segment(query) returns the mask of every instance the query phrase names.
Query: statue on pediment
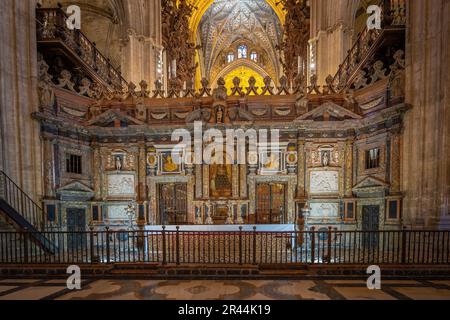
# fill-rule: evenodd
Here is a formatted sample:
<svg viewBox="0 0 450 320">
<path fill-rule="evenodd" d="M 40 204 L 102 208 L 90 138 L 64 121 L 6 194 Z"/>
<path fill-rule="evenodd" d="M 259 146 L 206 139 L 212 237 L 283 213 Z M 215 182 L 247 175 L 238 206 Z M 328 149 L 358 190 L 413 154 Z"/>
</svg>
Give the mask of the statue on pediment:
<svg viewBox="0 0 450 320">
<path fill-rule="evenodd" d="M 213 90 L 213 98 L 215 102 L 218 101 L 225 101 L 227 98 L 227 90 L 225 86 L 225 81 L 223 78 L 219 78 L 219 79 L 217 82 L 218 87 Z"/>
</svg>

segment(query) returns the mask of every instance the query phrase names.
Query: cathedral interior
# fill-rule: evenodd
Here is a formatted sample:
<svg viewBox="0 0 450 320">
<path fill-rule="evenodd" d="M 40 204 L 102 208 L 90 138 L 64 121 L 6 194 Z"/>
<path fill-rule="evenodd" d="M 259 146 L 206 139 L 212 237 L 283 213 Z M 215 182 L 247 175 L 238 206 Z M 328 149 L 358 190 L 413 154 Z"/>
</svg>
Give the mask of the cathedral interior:
<svg viewBox="0 0 450 320">
<path fill-rule="evenodd" d="M 45 261 L 58 246 L 46 232 L 67 236 L 66 245 L 79 250 L 92 235 L 99 238 L 104 233 L 117 233 L 113 243 L 140 242 L 122 232 L 165 230 L 169 232 L 247 231 L 302 232 L 318 232 L 318 243 L 336 241 L 329 234 L 351 235 L 355 232 L 374 232 L 361 240 L 371 248 L 392 232 L 394 236 L 405 230 L 432 230 L 445 232 L 450 229 L 450 38 L 450 2 L 446 0 L 139 0 L 18 1 L 1 0 L 0 93 L 0 171 L 0 225 L 3 253 L 9 249 L 8 232 L 32 231 L 33 245 L 44 251 Z M 214 157 L 225 160 L 208 163 L 192 161 L 197 146 L 207 149 L 229 130 L 278 133 L 278 141 L 259 142 L 244 138 L 244 163 L 236 162 L 237 147 L 213 150 Z M 449 260 L 449 234 L 443 232 L 436 250 Z M 193 143 L 180 145 L 172 136 L 175 130 L 187 131 Z M 80 28 L 69 28 L 73 5 L 81 10 Z M 203 131 L 213 130 L 214 137 L 197 136 L 194 132 L 198 123 Z M 380 21 L 379 26 L 370 27 L 371 8 Z M 255 247 L 269 245 L 261 237 Z M 296 248 L 309 240 L 296 239 Z M 89 256 L 103 262 L 102 254 Z"/>
</svg>

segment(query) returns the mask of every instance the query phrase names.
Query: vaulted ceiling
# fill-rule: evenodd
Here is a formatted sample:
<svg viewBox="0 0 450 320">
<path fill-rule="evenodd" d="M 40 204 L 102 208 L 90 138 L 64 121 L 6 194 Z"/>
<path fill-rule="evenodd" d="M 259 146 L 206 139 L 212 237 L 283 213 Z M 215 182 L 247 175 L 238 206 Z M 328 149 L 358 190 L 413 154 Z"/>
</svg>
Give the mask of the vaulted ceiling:
<svg viewBox="0 0 450 320">
<path fill-rule="evenodd" d="M 217 68 L 221 68 L 221 60 L 228 52 L 237 42 L 242 41 L 249 44 L 253 47 L 262 49 L 267 57 L 266 65 L 273 72 L 267 72 L 276 76 L 278 73 L 278 67 L 279 55 L 275 47 L 281 42 L 282 29 L 279 18 L 270 5 L 264 0 L 215 0 L 202 17 L 197 33 L 197 43 L 201 44 L 201 59 L 202 73 L 209 76 L 217 73 Z"/>
</svg>

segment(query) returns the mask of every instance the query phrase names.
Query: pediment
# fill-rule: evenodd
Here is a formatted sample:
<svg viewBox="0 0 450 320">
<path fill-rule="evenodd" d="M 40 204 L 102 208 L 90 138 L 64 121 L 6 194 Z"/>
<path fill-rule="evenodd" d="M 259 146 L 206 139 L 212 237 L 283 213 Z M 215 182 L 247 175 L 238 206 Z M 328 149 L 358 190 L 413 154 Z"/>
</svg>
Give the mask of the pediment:
<svg viewBox="0 0 450 320">
<path fill-rule="evenodd" d="M 72 193 L 92 193 L 93 195 L 94 191 L 92 189 L 80 182 L 76 181 L 74 182 L 72 182 L 62 187 L 57 189 L 57 193 L 67 193 L 71 192 Z"/>
<path fill-rule="evenodd" d="M 356 185 L 353 187 L 353 191 L 356 192 L 365 190 L 369 189 L 382 188 L 389 188 L 389 184 L 377 178 L 369 176 L 364 179 Z"/>
<path fill-rule="evenodd" d="M 318 107 L 294 120 L 297 121 L 303 121 L 307 120 L 318 121 L 328 121 L 327 118 L 331 118 L 336 120 L 357 119 L 361 119 L 363 118 L 359 115 L 336 104 L 332 102 L 326 102 Z"/>
<path fill-rule="evenodd" d="M 144 125 L 145 123 L 126 114 L 118 110 L 111 109 L 106 111 L 103 113 L 86 122 L 86 126 L 96 126 L 103 127 L 108 126 L 114 121 L 118 120 L 129 125 Z"/>
</svg>

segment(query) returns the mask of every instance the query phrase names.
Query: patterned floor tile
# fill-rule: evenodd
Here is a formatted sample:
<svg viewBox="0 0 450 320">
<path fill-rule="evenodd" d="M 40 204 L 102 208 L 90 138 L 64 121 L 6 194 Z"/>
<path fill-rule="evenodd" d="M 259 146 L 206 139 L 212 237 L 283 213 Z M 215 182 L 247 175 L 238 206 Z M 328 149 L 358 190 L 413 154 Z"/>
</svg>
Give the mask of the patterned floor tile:
<svg viewBox="0 0 450 320">
<path fill-rule="evenodd" d="M 22 290 L 18 291 L 2 296 L 0 296 L 0 300 L 39 300 L 56 293 L 65 289 L 65 287 L 54 287 L 47 286 L 43 287 L 29 287 Z"/>
<path fill-rule="evenodd" d="M 450 300 L 450 290 L 443 289 L 439 289 L 428 287 L 424 288 L 418 287 L 393 287 L 394 290 L 412 299 L 417 300 Z"/>
<path fill-rule="evenodd" d="M 16 288 L 18 287 L 10 286 L 0 286 L 0 293 L 2 293 Z"/>
<path fill-rule="evenodd" d="M 46 281 L 29 279 L 13 279 L 8 281 L 0 280 L 0 300 L 32 300 L 45 299 L 68 300 L 160 300 L 164 299 L 181 300 L 206 300 L 210 299 L 225 300 L 293 300 L 308 299 L 327 300 L 331 299 L 368 300 L 417 299 L 450 300 L 450 281 L 444 280 L 429 281 L 399 280 L 383 280 L 382 285 L 382 290 L 368 290 L 365 281 L 359 280 L 245 280 L 144 280 L 102 280 L 92 281 L 88 280 L 82 283 L 82 290 L 70 291 L 65 287 L 65 279 L 50 279 Z"/>
<path fill-rule="evenodd" d="M 167 299 L 196 300 L 224 299 L 227 296 L 239 293 L 240 289 L 239 287 L 232 284 L 227 284 L 221 281 L 191 281 L 187 282 L 183 282 L 159 287 L 154 291 L 158 294 L 165 295 Z"/>
<path fill-rule="evenodd" d="M 396 300 L 394 297 L 382 291 L 378 290 L 370 290 L 366 287 L 336 287 L 335 290 L 348 300 Z"/>
<path fill-rule="evenodd" d="M 96 299 L 92 296 L 98 296 L 99 299 L 103 297 L 107 298 L 113 293 L 121 289 L 121 285 L 113 283 L 116 281 L 106 280 L 100 280 L 85 286 L 82 285 L 82 290 L 78 290 L 72 291 L 63 296 L 58 298 L 57 300 L 84 299 Z"/>
</svg>

